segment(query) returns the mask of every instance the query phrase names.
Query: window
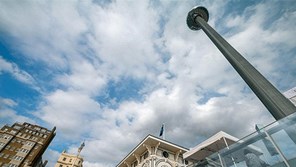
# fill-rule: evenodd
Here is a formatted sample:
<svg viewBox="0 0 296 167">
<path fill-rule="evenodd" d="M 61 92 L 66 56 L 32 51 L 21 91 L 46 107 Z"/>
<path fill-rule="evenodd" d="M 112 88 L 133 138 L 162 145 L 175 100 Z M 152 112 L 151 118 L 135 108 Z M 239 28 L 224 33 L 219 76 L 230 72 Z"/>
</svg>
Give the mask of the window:
<svg viewBox="0 0 296 167">
<path fill-rule="evenodd" d="M 15 156 L 14 159 L 19 161 L 23 160 L 23 157 L 19 156 Z"/>
<path fill-rule="evenodd" d="M 6 144 L 5 143 L 0 142 L 0 147 L 2 147 Z"/>
<path fill-rule="evenodd" d="M 11 163 L 7 166 L 10 167 L 17 167 L 19 165 L 11 164 Z"/>
<path fill-rule="evenodd" d="M 21 129 L 21 126 L 15 125 L 14 124 L 13 128 L 18 130 Z"/>
<path fill-rule="evenodd" d="M 5 159 L 9 157 L 8 153 L 7 155 L 6 153 L 3 157 L 4 159 L 5 157 Z"/>
<path fill-rule="evenodd" d="M 66 161 L 66 158 L 64 156 L 63 161 Z"/>
<path fill-rule="evenodd" d="M 15 134 L 18 132 L 14 130 L 11 130 L 10 133 Z"/>
<path fill-rule="evenodd" d="M 8 140 L 9 139 L 12 137 L 8 135 L 3 135 L 3 138 Z"/>
<path fill-rule="evenodd" d="M 34 143 L 32 142 L 27 142 L 26 145 L 33 146 L 34 146 Z"/>
<path fill-rule="evenodd" d="M 42 128 L 39 127 L 35 127 L 34 129 L 38 131 Z"/>
<path fill-rule="evenodd" d="M 163 151 L 162 155 L 164 156 L 162 157 L 168 158 L 169 155 L 167 151 Z"/>
<path fill-rule="evenodd" d="M 35 141 L 37 140 L 37 138 L 32 136 L 29 138 Z"/>
<path fill-rule="evenodd" d="M 28 153 L 30 151 L 28 150 L 23 148 L 22 147 L 19 151 L 23 153 Z"/>
<path fill-rule="evenodd" d="M 59 167 L 63 167 L 63 165 L 59 165 Z"/>
<path fill-rule="evenodd" d="M 71 159 L 68 161 L 71 162 L 73 160 Z"/>
</svg>

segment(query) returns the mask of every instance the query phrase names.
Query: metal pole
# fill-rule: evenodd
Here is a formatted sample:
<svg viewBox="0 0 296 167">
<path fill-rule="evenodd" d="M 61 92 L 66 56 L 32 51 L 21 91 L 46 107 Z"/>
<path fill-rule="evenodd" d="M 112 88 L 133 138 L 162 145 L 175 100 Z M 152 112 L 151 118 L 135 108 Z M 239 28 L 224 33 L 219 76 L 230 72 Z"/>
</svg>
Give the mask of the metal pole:
<svg viewBox="0 0 296 167">
<path fill-rule="evenodd" d="M 230 149 L 228 144 L 225 138 L 226 137 L 222 137 L 224 141 L 225 145 L 226 145 L 228 150 Z M 231 154 L 231 159 L 235 167 L 237 167 L 236 163 L 233 157 L 232 156 Z"/>
<path fill-rule="evenodd" d="M 296 112 L 296 107 L 285 97 L 261 74 L 257 70 L 237 51 L 207 23 L 209 16 L 207 9 L 204 7 L 195 7 L 188 13 L 187 20 L 187 24 L 191 30 L 197 30 L 202 29 L 212 41 L 239 74 L 265 106 L 275 119 L 278 120 Z"/>
<path fill-rule="evenodd" d="M 163 123 L 163 129 L 164 127 L 163 132 L 163 140 L 165 140 L 165 123 Z"/>
<path fill-rule="evenodd" d="M 276 143 L 273 139 L 268 133 L 265 129 L 262 129 L 264 133 L 265 133 L 267 137 L 270 141 L 276 150 L 279 154 L 280 156 L 283 160 L 284 164 L 288 167 L 290 167 L 290 166 L 287 160 L 280 149 Z"/>
</svg>

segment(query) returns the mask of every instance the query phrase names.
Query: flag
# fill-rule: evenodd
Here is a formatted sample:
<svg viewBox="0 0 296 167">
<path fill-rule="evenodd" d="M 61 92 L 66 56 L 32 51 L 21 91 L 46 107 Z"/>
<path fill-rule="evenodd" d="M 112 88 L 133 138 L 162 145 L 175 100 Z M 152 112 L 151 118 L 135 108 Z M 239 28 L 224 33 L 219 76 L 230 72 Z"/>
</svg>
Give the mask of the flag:
<svg viewBox="0 0 296 167">
<path fill-rule="evenodd" d="M 162 136 L 164 131 L 164 124 L 162 124 L 162 125 L 159 136 Z"/>
<path fill-rule="evenodd" d="M 78 149 L 79 154 L 85 145 L 84 141 Z"/>
</svg>

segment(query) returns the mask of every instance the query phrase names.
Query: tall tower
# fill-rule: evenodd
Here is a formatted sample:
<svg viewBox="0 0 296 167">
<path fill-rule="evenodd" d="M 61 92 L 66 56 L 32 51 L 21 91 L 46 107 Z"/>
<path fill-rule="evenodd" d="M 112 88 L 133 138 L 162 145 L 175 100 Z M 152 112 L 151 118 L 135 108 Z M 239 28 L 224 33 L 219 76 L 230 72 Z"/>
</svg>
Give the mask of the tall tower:
<svg viewBox="0 0 296 167">
<path fill-rule="evenodd" d="M 43 163 L 42 156 L 52 140 L 55 136 L 55 126 L 51 131 L 45 128 L 40 126 L 27 123 L 19 124 L 21 123 L 16 123 L 11 126 L 6 125 L 1 128 L 0 133 L 0 166 L 19 167 L 17 166 L 24 167 L 28 166 L 37 167 L 44 167 L 47 162 Z"/>
<path fill-rule="evenodd" d="M 296 107 L 285 97 L 253 66 L 236 50 L 218 33 L 207 23 L 209 16 L 208 10 L 204 7 L 198 6 L 200 7 L 194 7 L 188 14 L 187 19 L 187 23 L 188 27 L 192 30 L 198 30 L 202 29 L 210 39 L 214 43 L 224 56 L 247 84 L 250 88 L 266 107 L 273 117 L 277 120 L 281 119 L 291 114 L 296 112 Z"/>
</svg>

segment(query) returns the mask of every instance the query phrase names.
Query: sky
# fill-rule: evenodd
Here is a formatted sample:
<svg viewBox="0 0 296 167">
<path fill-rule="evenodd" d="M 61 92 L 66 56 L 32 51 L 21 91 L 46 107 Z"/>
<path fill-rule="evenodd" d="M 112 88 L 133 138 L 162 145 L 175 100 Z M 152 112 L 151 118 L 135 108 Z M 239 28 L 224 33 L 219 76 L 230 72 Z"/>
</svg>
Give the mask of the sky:
<svg viewBox="0 0 296 167">
<path fill-rule="evenodd" d="M 214 45 L 202 31 L 191 31 L 186 24 L 187 13 L 196 5 L 201 5 L 207 8 L 210 16 L 208 23 L 232 45 L 278 89 L 284 92 L 296 86 L 296 61 L 295 57 L 296 49 L 296 3 L 292 0 L 255 1 L 235 0 L 222 1 L 204 0 L 189 1 L 165 0 L 161 1 L 157 0 L 98 0 L 69 1 L 0 0 L 0 126 L 17 122 L 28 122 L 52 129 L 56 125 L 57 134 L 45 153 L 44 158 L 49 160 L 49 166 L 53 166 L 63 149 L 75 154 L 81 142 L 85 140 L 85 146 L 81 153 L 84 158 L 84 167 L 114 167 L 148 134 L 158 136 L 162 124 L 165 123 L 166 140 L 188 148 L 193 147 L 221 130 L 239 138 L 243 137 L 254 131 L 255 123 L 266 125 L 275 120 Z"/>
</svg>

